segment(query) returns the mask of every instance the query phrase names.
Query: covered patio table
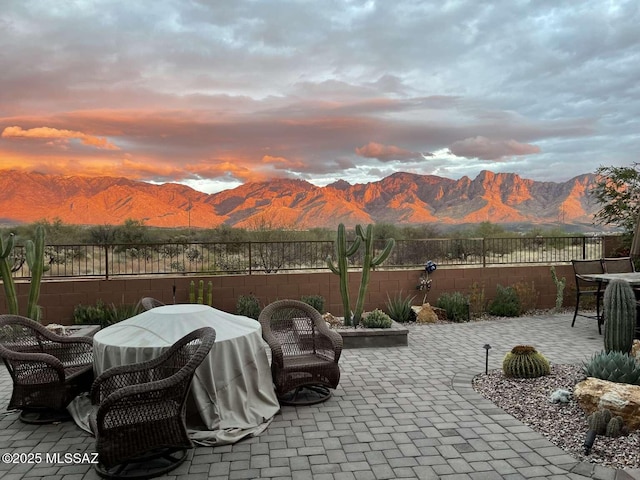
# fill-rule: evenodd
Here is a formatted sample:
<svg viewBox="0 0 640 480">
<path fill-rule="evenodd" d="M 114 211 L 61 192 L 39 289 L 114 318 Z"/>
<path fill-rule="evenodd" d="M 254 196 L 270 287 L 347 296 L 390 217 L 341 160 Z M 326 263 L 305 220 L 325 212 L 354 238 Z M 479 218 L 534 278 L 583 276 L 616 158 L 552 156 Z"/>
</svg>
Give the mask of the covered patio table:
<svg viewBox="0 0 640 480">
<path fill-rule="evenodd" d="M 207 358 L 197 369 L 191 387 L 191 393 L 187 409 L 187 422 L 191 438 L 197 442 L 210 445 L 232 443 L 250 435 L 255 435 L 263 431 L 280 408 L 273 385 L 269 362 L 263 342 L 260 323 L 247 317 L 235 315 L 200 304 L 180 304 L 157 307 L 104 329 L 94 335 L 94 368 L 96 376 L 114 366 L 137 363 L 156 357 L 187 333 L 204 326 L 214 327 L 216 334 L 215 344 Z M 82 410 L 73 417 L 88 415 L 87 406 L 78 406 L 79 402 L 74 402 L 73 407 Z"/>
<path fill-rule="evenodd" d="M 608 283 L 613 280 L 617 279 L 625 281 L 632 286 L 640 286 L 640 272 L 626 272 L 624 273 L 609 273 L 587 274 L 581 274 L 581 278 L 582 277 L 587 280 L 605 283 Z"/>
</svg>

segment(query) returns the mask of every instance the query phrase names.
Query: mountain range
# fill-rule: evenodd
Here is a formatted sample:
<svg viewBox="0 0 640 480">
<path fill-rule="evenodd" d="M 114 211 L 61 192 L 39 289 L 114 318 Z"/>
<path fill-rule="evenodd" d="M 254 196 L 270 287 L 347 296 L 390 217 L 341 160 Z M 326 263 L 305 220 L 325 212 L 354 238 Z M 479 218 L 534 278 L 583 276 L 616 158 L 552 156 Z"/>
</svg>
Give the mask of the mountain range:
<svg viewBox="0 0 640 480">
<path fill-rule="evenodd" d="M 458 180 L 435 176 L 399 172 L 375 182 L 353 185 L 341 180 L 321 188 L 303 180 L 281 179 L 243 184 L 239 187 L 212 194 L 202 193 L 184 185 L 169 183 L 158 185 L 121 178 L 52 175 L 11 170 L 0 171 L 0 216 L 5 223 L 28 223 L 43 219 L 59 219 L 68 224 L 120 224 L 129 219 L 143 220 L 145 225 L 164 227 L 213 227 L 224 224 L 234 227 L 256 228 L 265 227 L 294 227 L 298 229 L 321 227 L 335 228 L 339 222 L 349 226 L 372 223 L 414 224 L 435 223 L 449 225 L 487 221 L 494 223 L 571 224 L 591 224 L 598 205 L 590 198 L 589 191 L 596 181 L 595 174 L 579 175 L 565 182 L 544 182 L 525 179 L 514 173 L 495 173 L 484 170 L 473 179 L 465 176 Z"/>
</svg>

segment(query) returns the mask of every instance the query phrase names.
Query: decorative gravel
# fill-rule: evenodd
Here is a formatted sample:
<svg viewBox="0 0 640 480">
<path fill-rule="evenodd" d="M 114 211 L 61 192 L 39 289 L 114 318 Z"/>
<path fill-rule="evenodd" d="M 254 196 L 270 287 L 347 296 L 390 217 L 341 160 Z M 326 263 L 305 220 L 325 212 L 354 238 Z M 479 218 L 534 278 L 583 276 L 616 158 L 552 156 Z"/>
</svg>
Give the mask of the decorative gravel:
<svg viewBox="0 0 640 480">
<path fill-rule="evenodd" d="M 553 443 L 578 460 L 615 468 L 640 468 L 640 430 L 635 431 L 624 437 L 610 438 L 603 436 L 597 436 L 589 456 L 585 455 L 584 443 L 588 428 L 585 414 L 571 394 L 568 403 L 553 403 L 548 399 L 556 389 L 563 389 L 572 393 L 575 385 L 586 378 L 578 365 L 552 365 L 550 375 L 532 379 L 520 379 L 506 378 L 500 369 L 492 371 L 487 375 L 482 373 L 473 379 L 473 386 L 476 391 L 510 414 L 546 437 Z"/>
</svg>

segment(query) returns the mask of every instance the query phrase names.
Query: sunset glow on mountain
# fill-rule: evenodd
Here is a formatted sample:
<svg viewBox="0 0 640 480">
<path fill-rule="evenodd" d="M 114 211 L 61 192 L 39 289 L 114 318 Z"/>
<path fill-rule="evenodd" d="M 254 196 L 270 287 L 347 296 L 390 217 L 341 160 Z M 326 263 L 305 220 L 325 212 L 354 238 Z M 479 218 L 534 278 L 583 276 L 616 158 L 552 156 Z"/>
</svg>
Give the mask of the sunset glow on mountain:
<svg viewBox="0 0 640 480">
<path fill-rule="evenodd" d="M 279 0 L 219 2 L 200 2 L 183 0 L 122 2 L 98 0 L 44 3 L 29 0 L 6 2 L 0 12 L 0 68 L 0 168 L 47 174 L 119 177 L 156 184 L 177 182 L 211 194 L 248 183 L 280 178 L 300 179 L 322 187 L 343 178 L 353 184 L 378 181 L 398 171 L 452 178 L 475 177 L 482 171 L 513 172 L 538 181 L 565 181 L 579 174 L 594 172 L 599 165 L 627 165 L 637 159 L 639 97 L 634 93 L 640 73 L 638 24 L 640 19 L 638 3 L 597 0 L 550 6 L 547 2 L 481 3 L 468 0 L 457 2 L 363 1 L 317 3 Z"/>
</svg>

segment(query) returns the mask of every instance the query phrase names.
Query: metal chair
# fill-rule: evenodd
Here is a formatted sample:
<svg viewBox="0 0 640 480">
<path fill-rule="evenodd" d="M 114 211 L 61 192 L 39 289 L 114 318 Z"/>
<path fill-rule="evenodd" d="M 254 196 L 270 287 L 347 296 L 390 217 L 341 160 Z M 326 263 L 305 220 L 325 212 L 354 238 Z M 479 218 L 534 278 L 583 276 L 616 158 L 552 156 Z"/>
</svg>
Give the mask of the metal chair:
<svg viewBox="0 0 640 480">
<path fill-rule="evenodd" d="M 342 338 L 337 332 L 330 330 L 319 312 L 306 303 L 295 300 L 282 300 L 271 303 L 263 309 L 259 316 L 263 338 L 269 345 L 272 355 L 271 370 L 277 396 L 282 405 L 307 405 L 327 400 L 332 394 L 330 389 L 335 389 L 339 383 L 340 373 L 338 362 L 341 354 L 343 343 Z"/>
<path fill-rule="evenodd" d="M 35 321 L 25 317 L 7 314 L 0 316 L 0 354 L 13 381 L 13 390 L 8 409 L 21 409 L 20 418 L 23 422 L 40 424 L 57 422 L 71 419 L 65 408 L 78 393 L 89 390 L 93 377 L 93 340 L 89 337 L 73 337 L 57 335 Z"/>
<path fill-rule="evenodd" d="M 635 267 L 631 257 L 619 257 L 615 258 L 603 258 L 602 261 L 604 273 L 626 273 L 635 272 Z"/>
<path fill-rule="evenodd" d="M 598 324 L 598 330 L 600 334 L 603 321 L 600 309 L 602 299 L 604 292 L 601 281 L 594 281 L 585 279 L 582 275 L 604 273 L 603 261 L 599 260 L 572 260 L 576 285 L 576 304 L 573 318 L 571 326 L 574 326 L 577 316 L 596 319 Z M 584 296 L 590 296 L 595 298 L 596 304 L 596 315 L 584 314 L 579 313 L 580 301 Z"/>
<path fill-rule="evenodd" d="M 93 383 L 90 394 L 92 404 L 99 405 L 89 418 L 90 426 L 96 437 L 96 450 L 99 455 L 99 463 L 95 465 L 98 474 L 107 478 L 149 478 L 163 474 L 174 469 L 186 459 L 188 450 L 194 446 L 188 436 L 185 417 L 188 392 L 196 369 L 209 353 L 215 342 L 215 330 L 208 326 L 189 333 L 156 358 L 142 363 L 114 367 L 100 374 Z"/>
</svg>

